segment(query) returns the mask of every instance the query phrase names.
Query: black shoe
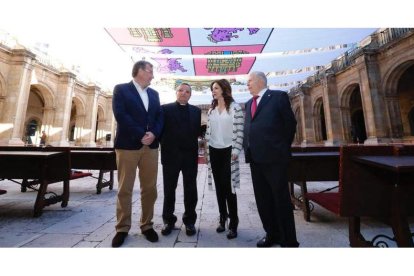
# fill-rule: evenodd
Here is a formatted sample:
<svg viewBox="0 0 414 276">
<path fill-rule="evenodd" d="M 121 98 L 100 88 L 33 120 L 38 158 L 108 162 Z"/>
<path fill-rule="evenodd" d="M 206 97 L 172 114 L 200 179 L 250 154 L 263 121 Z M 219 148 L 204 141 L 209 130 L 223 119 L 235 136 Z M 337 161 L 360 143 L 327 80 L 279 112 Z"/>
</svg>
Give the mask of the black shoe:
<svg viewBox="0 0 414 276">
<path fill-rule="evenodd" d="M 217 226 L 216 231 L 218 233 L 224 232 L 225 230 L 225 225 L 227 220 L 227 216 L 220 216 L 218 228 Z"/>
<path fill-rule="evenodd" d="M 161 234 L 166 236 L 170 234 L 174 228 L 174 224 L 164 224 L 164 225 L 161 231 Z"/>
<path fill-rule="evenodd" d="M 233 239 L 237 237 L 237 230 L 233 229 L 230 229 L 227 235 L 228 240 L 229 239 Z"/>
<path fill-rule="evenodd" d="M 192 236 L 196 234 L 196 229 L 194 225 L 192 224 L 187 225 L 185 226 L 186 230 L 186 235 L 188 236 Z"/>
<path fill-rule="evenodd" d="M 158 240 L 158 235 L 155 231 L 155 230 L 151 228 L 151 229 L 146 230 L 141 233 L 146 237 L 146 238 L 148 241 L 153 242 L 157 242 Z"/>
<path fill-rule="evenodd" d="M 273 247 L 271 246 L 275 244 L 278 243 L 274 240 L 268 235 L 266 235 L 266 236 L 262 238 L 262 239 L 257 242 L 257 247 L 262 248 L 269 247 Z"/>
<path fill-rule="evenodd" d="M 128 234 L 128 232 L 117 232 L 112 241 L 112 247 L 116 248 L 121 246 L 124 242 L 124 241 Z"/>
</svg>

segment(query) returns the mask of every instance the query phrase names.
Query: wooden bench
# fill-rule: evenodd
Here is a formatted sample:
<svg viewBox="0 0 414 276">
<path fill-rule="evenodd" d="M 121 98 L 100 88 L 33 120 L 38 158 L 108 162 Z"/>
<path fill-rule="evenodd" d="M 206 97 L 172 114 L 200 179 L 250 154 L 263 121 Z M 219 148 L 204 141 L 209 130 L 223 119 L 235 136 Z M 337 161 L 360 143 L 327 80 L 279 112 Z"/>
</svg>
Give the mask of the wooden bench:
<svg viewBox="0 0 414 276">
<path fill-rule="evenodd" d="M 351 247 L 360 247 L 373 246 L 375 237 L 372 241 L 366 241 L 360 230 L 360 223 L 361 217 L 374 217 L 390 223 L 393 230 L 398 246 L 412 246 L 412 240 L 407 237 L 407 228 L 409 228 L 406 219 L 406 215 L 414 215 L 414 190 L 412 180 L 413 174 L 405 175 L 402 182 L 405 185 L 399 185 L 396 193 L 396 186 L 392 183 L 392 176 L 384 170 L 369 166 L 362 163 L 357 159 L 363 156 L 378 157 L 393 157 L 396 149 L 392 146 L 342 146 L 340 152 L 339 185 L 338 192 L 324 193 L 306 193 L 307 199 L 312 201 L 341 217 L 347 217 L 349 222 L 349 239 Z M 395 202 L 398 202 L 399 210 L 395 211 Z M 396 198 L 396 194 L 398 195 L 398 201 Z"/>
<path fill-rule="evenodd" d="M 68 150 L 59 151 L 59 152 L 22 151 L 4 151 L 0 150 L 0 179 L 39 179 L 39 187 L 34 207 L 34 216 L 37 217 L 41 215 L 44 207 L 60 202 L 62 207 L 66 207 L 68 203 L 69 197 L 70 162 L 70 154 Z M 48 192 L 48 184 L 63 182 L 63 192 L 59 195 L 52 192 Z"/>
<path fill-rule="evenodd" d="M 307 181 L 339 181 L 339 147 L 335 146 L 330 146 L 326 147 L 322 146 L 313 146 L 311 147 L 292 147 L 292 157 L 290 160 L 288 170 L 288 176 L 289 186 L 292 203 L 303 211 L 305 221 L 310 221 L 311 204 L 305 195 L 307 194 Z M 294 191 L 294 186 L 295 184 L 300 186 L 300 194 L 296 195 Z M 325 192 L 336 188 L 337 186 L 330 187 L 320 192 Z"/>
<path fill-rule="evenodd" d="M 114 179 L 113 171 L 116 170 L 116 160 L 115 153 L 113 148 L 97 148 L 75 147 L 32 147 L 10 146 L 2 146 L 0 150 L 11 151 L 13 150 L 18 151 L 59 151 L 66 150 L 70 151 L 71 165 L 72 171 L 70 180 L 91 176 L 98 179 L 96 186 L 97 194 L 100 194 L 102 188 L 107 187 L 111 190 L 113 189 Z M 27 188 L 36 189 L 35 185 L 39 184 L 38 180 L 34 179 L 31 180 L 25 179 L 21 182 L 13 181 L 21 185 L 21 192 L 26 192 Z M 88 172 L 79 172 L 79 170 L 99 170 L 99 177 L 94 177 L 92 173 Z M 105 173 L 109 173 L 109 180 L 104 179 Z"/>
<path fill-rule="evenodd" d="M 71 152 L 72 168 L 80 169 L 95 170 L 99 170 L 99 176 L 94 178 L 98 179 L 96 186 L 97 194 L 101 193 L 102 188 L 107 187 L 111 190 L 113 189 L 114 181 L 114 172 L 117 168 L 116 161 L 116 156 L 115 152 L 113 148 L 80 148 L 72 147 Z M 109 180 L 105 179 L 104 177 L 107 172 L 109 175 Z"/>
</svg>

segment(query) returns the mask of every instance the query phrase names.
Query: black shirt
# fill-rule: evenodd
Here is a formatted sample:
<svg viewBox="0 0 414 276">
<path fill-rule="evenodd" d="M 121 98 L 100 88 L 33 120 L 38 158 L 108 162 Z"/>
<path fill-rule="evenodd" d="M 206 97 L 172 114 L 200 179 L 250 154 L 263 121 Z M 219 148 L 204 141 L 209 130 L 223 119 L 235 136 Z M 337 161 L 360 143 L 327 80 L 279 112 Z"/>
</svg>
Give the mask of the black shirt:
<svg viewBox="0 0 414 276">
<path fill-rule="evenodd" d="M 179 132 L 178 139 L 177 143 L 180 149 L 191 149 L 192 147 L 191 137 L 192 133 L 191 129 L 190 118 L 189 108 L 188 104 L 184 105 L 179 104 L 181 103 L 175 102 L 177 103 L 178 113 L 178 119 L 179 117 L 178 126 Z"/>
</svg>

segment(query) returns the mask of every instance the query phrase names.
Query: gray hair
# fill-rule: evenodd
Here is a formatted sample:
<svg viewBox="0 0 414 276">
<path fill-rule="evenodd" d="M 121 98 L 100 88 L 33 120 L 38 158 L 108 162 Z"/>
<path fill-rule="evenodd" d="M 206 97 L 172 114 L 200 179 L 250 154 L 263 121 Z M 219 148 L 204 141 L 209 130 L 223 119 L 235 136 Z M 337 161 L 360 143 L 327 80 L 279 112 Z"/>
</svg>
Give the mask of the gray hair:
<svg viewBox="0 0 414 276">
<path fill-rule="evenodd" d="M 189 87 L 190 93 L 192 93 L 192 89 L 191 85 L 185 82 L 181 82 L 180 84 L 179 82 L 176 88 L 176 92 L 181 85 L 185 85 Z"/>
<path fill-rule="evenodd" d="M 254 71 L 249 74 L 252 74 L 256 76 L 262 80 L 263 82 L 265 87 L 267 87 L 267 78 L 266 76 L 263 72 L 259 71 Z"/>
</svg>

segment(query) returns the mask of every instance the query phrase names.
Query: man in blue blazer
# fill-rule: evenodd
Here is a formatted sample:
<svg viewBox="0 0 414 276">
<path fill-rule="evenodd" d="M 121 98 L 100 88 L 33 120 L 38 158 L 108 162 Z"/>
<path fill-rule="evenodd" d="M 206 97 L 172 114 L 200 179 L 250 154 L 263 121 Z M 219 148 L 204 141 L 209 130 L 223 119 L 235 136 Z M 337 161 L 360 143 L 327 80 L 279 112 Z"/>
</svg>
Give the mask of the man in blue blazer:
<svg viewBox="0 0 414 276">
<path fill-rule="evenodd" d="M 180 171 L 182 172 L 183 179 L 184 199 L 184 213 L 182 219 L 186 229 L 186 234 L 190 236 L 196 234 L 195 224 L 197 216 L 195 209 L 198 201 L 197 188 L 198 156 L 198 138 L 201 133 L 201 109 L 188 103 L 191 96 L 191 88 L 189 84 L 185 83 L 181 83 L 176 90 L 176 102 L 163 105 L 164 127 L 161 138 L 161 161 L 163 166 L 164 198 L 162 218 L 164 222 L 164 226 L 161 232 L 164 235 L 169 235 L 174 228 L 177 218 L 174 214 L 176 197 L 175 194 Z"/>
<path fill-rule="evenodd" d="M 159 139 L 163 125 L 163 119 L 158 92 L 149 87 L 153 76 L 153 65 L 146 61 L 140 61 L 134 64 L 132 71 L 133 81 L 115 86 L 113 96 L 113 111 L 117 124 L 117 130 L 115 140 L 116 159 L 118 172 L 117 217 L 116 234 L 112 241 L 112 247 L 118 247 L 122 245 L 131 227 L 132 197 L 137 168 L 139 169 L 139 179 L 141 191 L 141 203 L 142 209 L 140 221 L 141 232 L 149 242 L 158 242 L 158 235 L 154 230 L 152 221 L 154 210 L 154 206 L 157 196 L 157 189 L 156 185 L 158 165 L 158 153 Z"/>
<path fill-rule="evenodd" d="M 253 185 L 257 207 L 266 235 L 257 243 L 257 247 L 270 247 L 274 244 L 279 244 L 283 247 L 298 247 L 293 212 L 293 208 L 290 198 L 288 187 L 287 172 L 291 146 L 296 129 L 296 122 L 287 93 L 280 91 L 267 90 L 267 78 L 263 72 L 252 72 L 249 76 L 247 86 L 253 98 L 248 101 L 245 106 L 244 145 L 246 162 L 250 164 Z"/>
</svg>

